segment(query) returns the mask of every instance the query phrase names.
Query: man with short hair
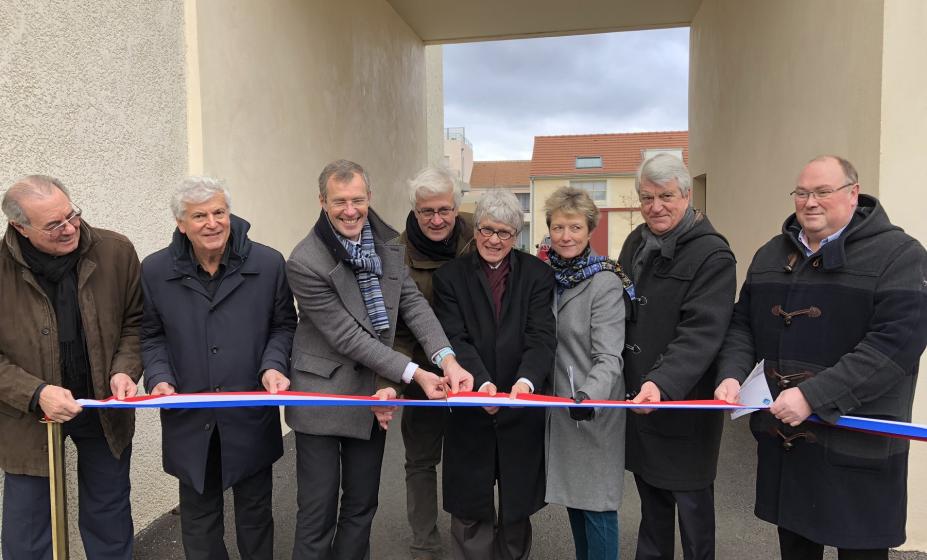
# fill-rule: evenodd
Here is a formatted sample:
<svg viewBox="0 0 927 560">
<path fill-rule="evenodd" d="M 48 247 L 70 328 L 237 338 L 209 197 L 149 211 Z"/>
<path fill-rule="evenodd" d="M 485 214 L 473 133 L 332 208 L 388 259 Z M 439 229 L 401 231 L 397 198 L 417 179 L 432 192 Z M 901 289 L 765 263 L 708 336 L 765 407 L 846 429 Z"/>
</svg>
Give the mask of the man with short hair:
<svg viewBox="0 0 927 560">
<path fill-rule="evenodd" d="M 919 242 L 891 223 L 878 199 L 861 193 L 857 172 L 851 163 L 838 156 L 821 156 L 804 165 L 792 194 L 796 212 L 785 220 L 781 233 L 759 249 L 750 265 L 719 360 L 717 398 L 736 403 L 742 383 L 757 361 L 765 360 L 766 381 L 775 400 L 769 410 L 752 414 L 750 427 L 757 441 L 758 464 L 755 515 L 777 526 L 782 559 L 822 559 L 824 545 L 838 547 L 840 559 L 888 559 L 888 550 L 905 542 L 908 441 L 839 428 L 829 425 L 845 414 L 910 423 L 919 359 L 927 343 L 927 253 Z M 813 413 L 826 423 L 807 421 Z"/>
<path fill-rule="evenodd" d="M 418 383 L 429 398 L 443 397 L 447 390 L 472 390 L 472 377 L 457 362 L 438 321 L 404 265 L 404 246 L 397 241 L 398 233 L 383 222 L 370 207 L 371 189 L 365 170 L 353 161 L 339 160 L 326 165 L 319 177 L 321 213 L 313 229 L 294 249 L 287 263 L 289 283 L 296 297 L 300 315 L 293 346 L 291 379 L 293 390 L 330 394 L 396 397 L 394 387 L 376 389 L 378 375 L 395 383 Z M 385 436 L 369 407 L 286 407 L 286 421 L 296 431 L 298 499 L 294 560 L 313 558 L 362 559 L 369 555 L 369 534 L 376 509 Z M 424 369 L 404 355 L 392 349 L 396 327 L 400 317 L 420 343 L 428 359 L 443 370 L 444 379 Z"/>
<path fill-rule="evenodd" d="M 15 182 L 3 196 L 2 209 L 9 223 L 0 252 L 0 338 L 0 467 L 5 473 L 3 500 L 2 557 L 8 560 L 52 558 L 52 546 L 46 429 L 39 419 L 63 423 L 63 433 L 74 441 L 78 453 L 79 529 L 88 559 L 132 559 L 134 529 L 131 516 L 129 475 L 135 412 L 128 410 L 82 408 L 75 400 L 134 397 L 142 370 L 139 352 L 139 328 L 142 312 L 138 257 L 132 244 L 123 235 L 89 226 L 59 179 L 33 174 Z"/>
<path fill-rule="evenodd" d="M 473 244 L 473 222 L 471 214 L 458 212 L 461 194 L 451 173 L 444 167 L 425 167 L 409 183 L 410 201 L 413 207 L 406 218 L 406 228 L 398 240 L 405 246 L 405 263 L 413 280 L 428 302 L 433 305 L 432 275 L 449 261 L 470 251 Z M 413 560 L 428 560 L 440 558 L 442 554 L 441 540 L 437 525 L 437 466 L 441 459 L 446 407 L 405 407 L 401 415 L 401 428 L 405 450 L 407 514 L 412 533 L 410 552 Z M 429 371 L 437 374 L 441 371 L 429 361 L 423 349 L 404 322 L 400 318 L 394 347 Z M 407 398 L 426 399 L 424 392 L 416 385 L 409 385 L 404 394 Z"/>
<path fill-rule="evenodd" d="M 278 251 L 249 239 L 250 223 L 231 212 L 231 194 L 221 181 L 208 177 L 191 177 L 182 181 L 170 202 L 176 225 L 170 245 L 146 258 L 143 263 L 144 313 L 142 325 L 142 345 L 146 386 L 152 395 L 183 393 L 258 391 L 274 393 L 289 388 L 288 367 L 296 316 L 291 293 L 287 283 L 283 256 Z M 233 488 L 237 545 L 242 559 L 273 560 L 274 526 L 272 507 L 272 464 L 283 455 L 279 408 L 272 407 L 161 409 L 164 471 L 178 478 L 182 541 L 187 559 L 220 560 L 229 557 L 224 541 L 223 490 Z"/>
<path fill-rule="evenodd" d="M 673 154 L 659 154 L 645 161 L 638 170 L 636 186 L 645 223 L 630 233 L 618 257 L 622 267 L 633 278 L 635 295 L 627 312 L 624 364 L 626 386 L 635 403 L 709 399 L 713 394 L 715 374 L 713 363 L 732 312 L 736 282 L 735 259 L 724 237 L 715 230 L 705 215 L 691 207 L 691 178 L 685 164 Z M 675 520 L 677 511 L 684 559 L 713 559 L 715 554 L 715 521 L 713 483 L 715 478 L 723 420 L 720 411 L 632 409 L 636 414 L 627 415 L 626 468 L 633 473 L 641 500 L 641 515 L 636 554 L 637 560 L 674 558 Z"/>
</svg>

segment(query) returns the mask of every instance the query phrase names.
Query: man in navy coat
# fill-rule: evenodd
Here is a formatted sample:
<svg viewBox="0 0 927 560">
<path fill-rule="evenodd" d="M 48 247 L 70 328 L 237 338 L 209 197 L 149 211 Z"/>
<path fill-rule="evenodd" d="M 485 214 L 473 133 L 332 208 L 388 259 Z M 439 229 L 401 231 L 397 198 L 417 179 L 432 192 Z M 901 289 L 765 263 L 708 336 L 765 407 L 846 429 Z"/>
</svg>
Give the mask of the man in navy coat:
<svg viewBox="0 0 927 560">
<path fill-rule="evenodd" d="M 287 372 L 296 320 L 292 294 L 287 284 L 284 259 L 279 252 L 248 239 L 249 223 L 230 213 L 230 192 L 218 181 L 204 177 L 185 179 L 175 193 L 171 205 L 178 225 L 170 245 L 146 258 L 142 265 L 144 308 L 142 327 L 142 348 L 146 385 L 150 394 L 253 391 L 264 389 L 272 393 L 289 388 Z M 161 410 L 164 469 L 179 479 L 182 540 L 187 559 L 223 559 L 228 557 L 223 540 L 223 489 L 233 487 L 238 548 L 242 559 L 273 559 L 272 464 L 283 454 L 280 421 L 277 407 Z"/>
</svg>

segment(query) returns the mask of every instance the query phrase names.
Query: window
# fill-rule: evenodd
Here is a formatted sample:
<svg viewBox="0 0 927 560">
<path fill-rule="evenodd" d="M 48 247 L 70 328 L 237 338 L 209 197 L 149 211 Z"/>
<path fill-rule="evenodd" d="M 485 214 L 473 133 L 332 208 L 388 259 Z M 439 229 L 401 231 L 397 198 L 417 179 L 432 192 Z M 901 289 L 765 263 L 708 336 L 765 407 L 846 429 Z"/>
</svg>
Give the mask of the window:
<svg viewBox="0 0 927 560">
<path fill-rule="evenodd" d="M 528 213 L 531 211 L 530 206 L 530 193 L 514 193 L 521 206 L 523 212 Z"/>
<path fill-rule="evenodd" d="M 531 253 L 530 244 L 530 223 L 526 222 L 523 225 L 523 227 L 519 233 L 517 238 L 516 245 L 520 250 Z"/>
<path fill-rule="evenodd" d="M 594 202 L 605 202 L 607 199 L 607 183 L 604 181 L 571 181 L 569 186 L 586 190 Z"/>
<path fill-rule="evenodd" d="M 683 160 L 683 148 L 667 148 L 665 149 L 646 149 L 642 150 L 642 161 L 645 161 L 654 156 L 664 153 L 669 154 L 675 156 L 681 160 Z"/>
<path fill-rule="evenodd" d="M 576 169 L 598 168 L 602 167 L 602 156 L 580 156 L 576 158 Z"/>
</svg>

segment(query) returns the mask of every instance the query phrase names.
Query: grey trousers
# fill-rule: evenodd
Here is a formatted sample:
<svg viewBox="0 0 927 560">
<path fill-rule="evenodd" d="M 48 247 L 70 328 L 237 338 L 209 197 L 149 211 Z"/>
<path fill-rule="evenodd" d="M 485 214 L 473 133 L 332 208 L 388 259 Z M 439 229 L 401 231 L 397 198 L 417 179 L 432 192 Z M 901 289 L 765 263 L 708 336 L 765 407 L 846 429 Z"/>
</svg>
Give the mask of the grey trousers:
<svg viewBox="0 0 927 560">
<path fill-rule="evenodd" d="M 437 526 L 438 505 L 437 496 L 437 466 L 441 459 L 446 409 L 442 407 L 405 407 L 401 414 L 401 431 L 405 447 L 405 460 L 407 511 L 408 520 L 412 533 L 410 551 L 413 557 L 419 555 L 440 558 L 442 554 L 441 538 Z"/>
</svg>

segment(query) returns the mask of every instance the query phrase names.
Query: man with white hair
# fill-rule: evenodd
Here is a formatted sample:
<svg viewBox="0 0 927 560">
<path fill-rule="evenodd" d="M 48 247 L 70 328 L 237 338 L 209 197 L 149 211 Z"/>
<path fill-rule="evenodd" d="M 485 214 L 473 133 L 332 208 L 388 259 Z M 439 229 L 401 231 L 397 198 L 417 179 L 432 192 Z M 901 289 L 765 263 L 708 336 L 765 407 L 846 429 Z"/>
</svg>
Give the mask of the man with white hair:
<svg viewBox="0 0 927 560">
<path fill-rule="evenodd" d="M 459 212 L 461 193 L 452 174 L 444 167 L 426 167 L 409 181 L 410 201 L 413 207 L 406 218 L 406 228 L 398 240 L 406 246 L 405 261 L 410 275 L 428 302 L 433 305 L 432 275 L 449 261 L 473 249 L 473 219 L 471 214 Z M 440 461 L 447 408 L 441 407 L 407 407 L 402 410 L 401 427 L 405 451 L 407 515 L 412 532 L 411 555 L 412 560 L 432 560 L 442 557 L 441 539 L 437 526 L 437 465 Z M 404 322 L 399 320 L 394 347 L 437 375 L 441 371 L 429 362 L 422 347 Z M 427 398 L 418 385 L 408 385 L 404 393 L 406 397 L 420 399 Z"/>
<path fill-rule="evenodd" d="M 131 243 L 123 235 L 89 226 L 59 179 L 33 174 L 16 181 L 3 196 L 2 209 L 9 222 L 0 252 L 0 377 L 0 467 L 5 472 L 3 500 L 2 557 L 8 560 L 52 558 L 52 547 L 46 430 L 39 419 L 63 423 L 63 432 L 76 444 L 78 459 L 79 527 L 87 558 L 131 560 L 133 545 L 129 471 L 135 418 L 132 410 L 82 409 L 76 398 L 133 397 L 142 371 L 139 350 L 139 327 L 142 311 L 138 258 Z"/>
<path fill-rule="evenodd" d="M 146 258 L 141 266 L 144 297 L 142 344 L 146 386 L 152 396 L 180 393 L 256 391 L 264 389 L 272 393 L 288 389 L 289 357 L 296 321 L 292 294 L 287 283 L 283 256 L 277 251 L 248 239 L 249 222 L 231 213 L 230 193 L 220 181 L 206 177 L 191 177 L 181 183 L 170 202 L 177 226 L 170 245 Z M 178 478 L 182 540 L 187 559 L 220 560 L 228 557 L 224 542 L 223 490 L 233 488 L 237 544 L 242 559 L 273 559 L 272 465 L 283 453 L 279 411 L 277 407 L 161 409 L 164 471 Z"/>
<path fill-rule="evenodd" d="M 713 227 L 705 215 L 691 208 L 691 178 L 685 164 L 676 156 L 661 153 L 645 161 L 638 170 L 636 186 L 645 223 L 630 233 L 618 258 L 623 269 L 630 275 L 636 289 L 627 313 L 624 364 L 626 387 L 635 403 L 681 400 L 711 399 L 714 387 L 714 360 L 731 317 L 736 285 L 735 260 L 726 240 Z M 641 500 L 641 515 L 636 554 L 637 559 L 673 559 L 677 511 L 684 559 L 712 559 L 715 553 L 715 521 L 713 492 L 723 419 L 719 411 L 633 409 L 627 418 L 626 468 L 633 473 Z"/>
</svg>

